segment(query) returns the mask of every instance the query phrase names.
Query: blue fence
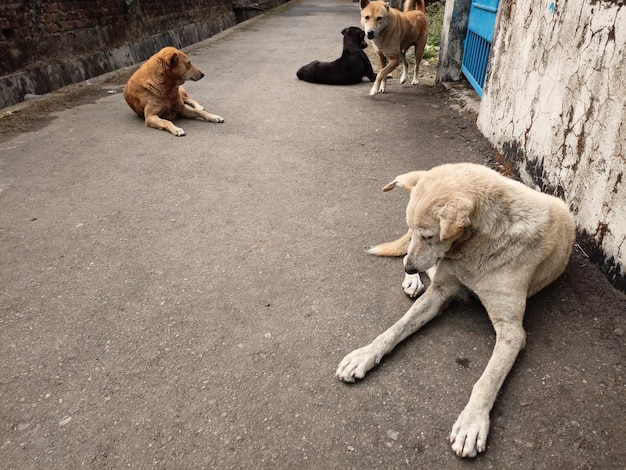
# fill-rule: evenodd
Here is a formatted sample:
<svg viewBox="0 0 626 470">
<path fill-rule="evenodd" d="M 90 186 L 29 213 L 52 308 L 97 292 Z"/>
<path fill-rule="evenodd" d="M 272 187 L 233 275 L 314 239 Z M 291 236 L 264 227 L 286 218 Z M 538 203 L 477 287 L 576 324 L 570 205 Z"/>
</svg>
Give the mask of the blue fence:
<svg viewBox="0 0 626 470">
<path fill-rule="evenodd" d="M 468 29 L 466 37 L 463 44 L 464 48 L 461 70 L 477 93 L 481 98 L 489 58 L 499 0 L 473 0 L 471 4 L 468 22 Z"/>
</svg>

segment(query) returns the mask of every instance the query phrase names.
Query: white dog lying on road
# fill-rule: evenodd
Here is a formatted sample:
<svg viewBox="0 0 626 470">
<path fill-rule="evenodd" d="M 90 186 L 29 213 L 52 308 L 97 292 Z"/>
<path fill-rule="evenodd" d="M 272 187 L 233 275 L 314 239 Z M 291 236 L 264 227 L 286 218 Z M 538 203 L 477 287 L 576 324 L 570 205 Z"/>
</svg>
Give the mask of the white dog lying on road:
<svg viewBox="0 0 626 470">
<path fill-rule="evenodd" d="M 404 267 L 408 276 L 403 284 L 408 295 L 419 295 L 421 282 L 414 276 L 429 269 L 430 285 L 400 320 L 369 344 L 348 354 L 340 363 L 336 375 L 346 383 L 360 379 L 399 343 L 438 315 L 448 303 L 469 290 L 475 293 L 486 309 L 496 332 L 496 342 L 492 356 L 484 372 L 474 386 L 468 403 L 453 426 L 450 438 L 453 450 L 458 456 L 471 457 L 485 451 L 490 421 L 489 415 L 499 390 L 525 343 L 523 324 L 526 300 L 559 277 L 566 267 L 575 237 L 575 222 L 565 203 L 555 197 L 538 192 L 483 166 L 472 164 L 448 164 L 399 176 L 382 190 L 387 191 L 399 186 L 411 192 L 406 212 L 409 232 L 400 239 L 374 247 L 368 252 L 382 256 L 399 256 L 406 253 Z"/>
</svg>

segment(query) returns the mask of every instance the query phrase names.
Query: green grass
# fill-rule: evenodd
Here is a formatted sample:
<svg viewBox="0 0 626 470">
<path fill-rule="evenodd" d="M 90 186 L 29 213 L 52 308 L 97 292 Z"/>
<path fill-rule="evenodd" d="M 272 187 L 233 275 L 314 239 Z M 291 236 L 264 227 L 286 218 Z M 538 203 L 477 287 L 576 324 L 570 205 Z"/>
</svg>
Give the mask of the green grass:
<svg viewBox="0 0 626 470">
<path fill-rule="evenodd" d="M 445 6 L 445 0 L 438 0 L 438 1 L 426 7 L 426 14 L 428 23 L 429 35 L 424 53 L 424 59 L 429 59 L 438 57 L 439 51 L 441 33 L 442 29 Z"/>
</svg>

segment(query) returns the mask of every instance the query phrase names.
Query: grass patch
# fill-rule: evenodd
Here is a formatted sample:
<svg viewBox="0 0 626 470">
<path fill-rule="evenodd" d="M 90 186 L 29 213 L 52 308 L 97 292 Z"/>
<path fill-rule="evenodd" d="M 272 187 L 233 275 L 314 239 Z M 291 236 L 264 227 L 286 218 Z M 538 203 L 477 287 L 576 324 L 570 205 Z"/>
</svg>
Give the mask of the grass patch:
<svg viewBox="0 0 626 470">
<path fill-rule="evenodd" d="M 424 59 L 430 59 L 439 57 L 438 56 L 445 8 L 445 0 L 439 0 L 426 7 L 426 14 L 428 25 L 429 34 L 426 46 L 424 52 Z"/>
</svg>

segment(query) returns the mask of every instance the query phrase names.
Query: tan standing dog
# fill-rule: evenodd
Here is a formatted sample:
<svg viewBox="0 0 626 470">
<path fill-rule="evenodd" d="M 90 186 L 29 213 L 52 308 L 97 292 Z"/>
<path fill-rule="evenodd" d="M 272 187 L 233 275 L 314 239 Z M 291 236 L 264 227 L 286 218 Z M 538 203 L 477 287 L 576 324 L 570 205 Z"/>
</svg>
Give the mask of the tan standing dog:
<svg viewBox="0 0 626 470">
<path fill-rule="evenodd" d="M 165 47 L 146 61 L 130 78 L 124 89 L 124 96 L 129 106 L 140 116 L 145 117 L 145 124 L 149 127 L 166 130 L 176 136 L 185 136 L 184 130 L 174 125 L 171 120 L 181 117 L 193 119 L 197 118 L 212 122 L 222 123 L 224 119 L 220 116 L 208 113 L 199 103 L 189 97 L 182 85 L 187 80 L 197 81 L 204 77 L 203 73 L 191 64 L 189 57 L 181 51 L 173 47 Z"/>
<path fill-rule="evenodd" d="M 408 70 L 408 64 L 405 55 L 408 49 L 413 45 L 415 54 L 415 63 L 412 84 L 417 86 L 419 68 L 428 36 L 427 22 L 425 12 L 424 0 L 405 0 L 403 11 L 392 8 L 385 1 L 378 1 L 360 0 L 361 16 L 361 23 L 368 39 L 372 41 L 379 58 L 381 67 L 374 84 L 370 91 L 370 95 L 385 92 L 387 76 L 396 69 L 401 60 L 403 65 L 403 71 L 400 82 L 405 83 L 407 78 Z"/>
<path fill-rule="evenodd" d="M 406 253 L 404 260 L 405 273 L 412 276 L 427 270 L 432 283 L 402 318 L 368 345 L 350 353 L 341 362 L 336 374 L 342 381 L 351 382 L 360 379 L 399 343 L 437 316 L 450 301 L 470 291 L 478 297 L 487 311 L 496 333 L 496 343 L 491 357 L 482 375 L 473 387 L 469 401 L 453 426 L 450 438 L 453 450 L 458 456 L 473 457 L 485 450 L 490 422 L 490 413 L 497 395 L 516 358 L 525 345 L 523 322 L 527 298 L 536 293 L 559 277 L 567 265 L 575 237 L 575 222 L 565 203 L 556 197 L 541 193 L 481 165 L 469 164 L 447 164 L 425 171 L 419 171 L 401 175 L 384 187 L 384 192 L 399 186 L 411 192 L 406 214 L 409 232 L 398 240 L 374 247 L 368 252 L 382 256 L 396 256 Z"/>
</svg>

